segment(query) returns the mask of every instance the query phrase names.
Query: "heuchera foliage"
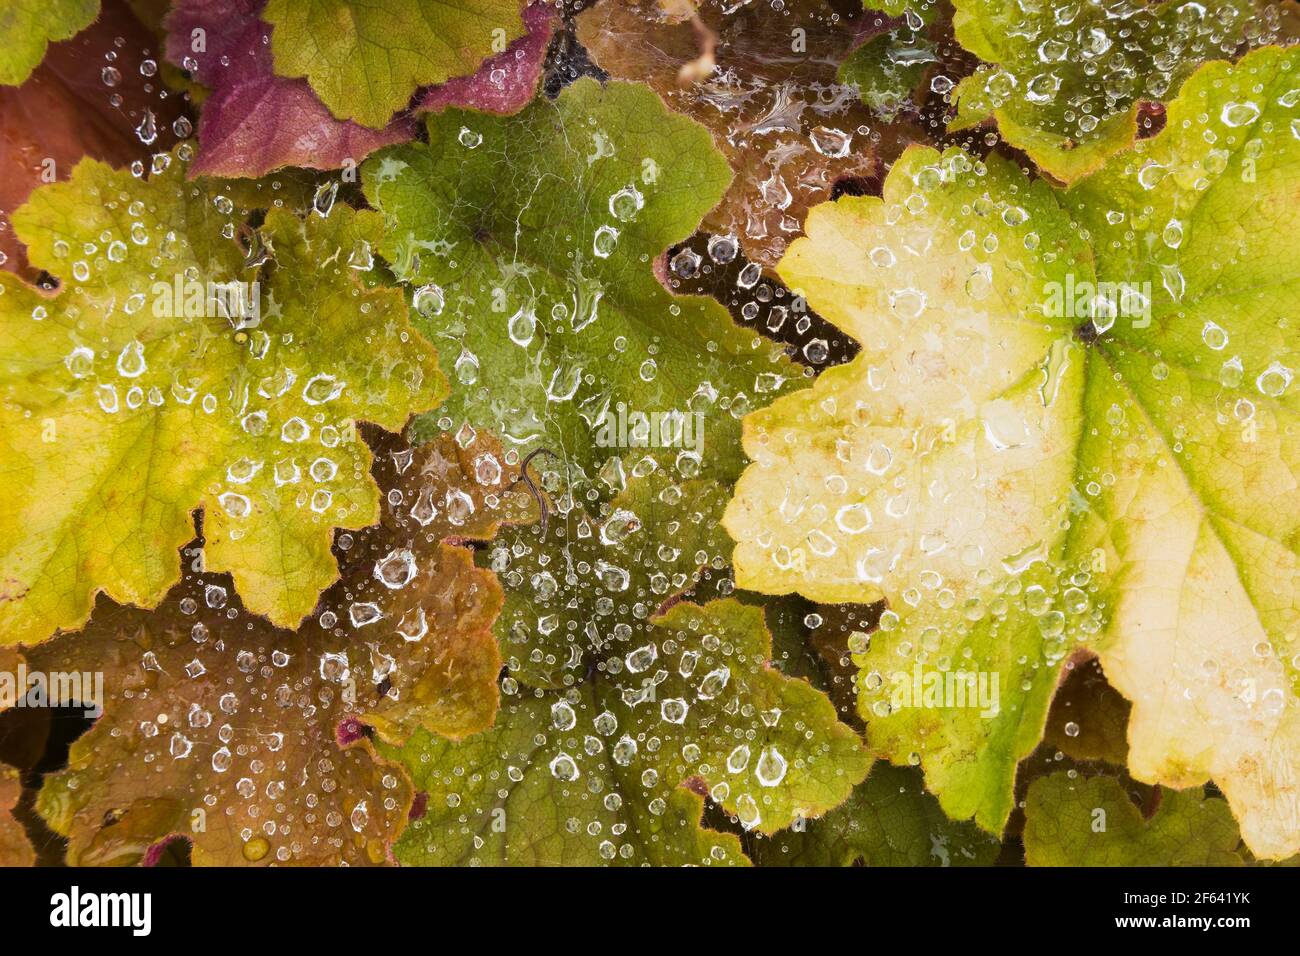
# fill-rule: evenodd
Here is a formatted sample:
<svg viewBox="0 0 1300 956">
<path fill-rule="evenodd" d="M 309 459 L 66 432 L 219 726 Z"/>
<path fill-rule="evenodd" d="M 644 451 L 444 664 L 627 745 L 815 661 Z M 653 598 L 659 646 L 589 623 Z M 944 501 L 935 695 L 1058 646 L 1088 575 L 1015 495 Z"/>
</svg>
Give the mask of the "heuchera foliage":
<svg viewBox="0 0 1300 956">
<path fill-rule="evenodd" d="M 10 3 L 0 17 L 0 148 L 13 169 L 0 194 L 0 483 L 0 863 L 155 864 L 181 846 L 195 865 L 1245 865 L 1299 854 L 1300 673 L 1300 413 L 1293 306 L 1300 294 L 1300 58 L 1278 5 L 1242 0 L 1206 3 L 837 2 L 274 0 Z M 41 774 L 50 705 L 85 707 L 95 718 L 58 769 Z"/>
</svg>

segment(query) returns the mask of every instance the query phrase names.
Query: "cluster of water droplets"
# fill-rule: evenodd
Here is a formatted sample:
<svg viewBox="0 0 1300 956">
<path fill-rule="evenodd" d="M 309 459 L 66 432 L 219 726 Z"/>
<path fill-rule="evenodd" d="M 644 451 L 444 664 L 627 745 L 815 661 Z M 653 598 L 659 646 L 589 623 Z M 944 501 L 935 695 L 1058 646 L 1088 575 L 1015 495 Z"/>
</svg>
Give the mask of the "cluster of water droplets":
<svg viewBox="0 0 1300 956">
<path fill-rule="evenodd" d="M 234 832 L 244 860 L 384 862 L 390 837 L 403 823 L 411 791 L 399 773 L 350 745 L 364 733 L 358 717 L 379 708 L 407 705 L 413 687 L 430 668 L 458 668 L 452 648 L 461 635 L 446 632 L 448 589 L 461 592 L 457 600 L 468 608 L 485 584 L 437 551 L 443 535 L 470 530 L 501 507 L 507 477 L 500 452 L 489 446 L 429 446 L 418 450 L 384 446 L 385 521 L 377 528 L 339 534 L 335 543 L 343 579 L 324 593 L 317 611 L 296 634 L 277 629 L 246 610 L 229 577 L 206 571 L 202 543 L 185 550 L 184 578 L 158 612 L 118 611 L 123 618 L 137 618 L 153 639 L 143 646 L 123 643 L 140 656 L 112 675 L 104 722 L 112 747 L 123 748 L 125 767 L 148 790 L 201 811 L 195 839 L 208 846 L 207 833 Z M 67 772 L 67 791 L 98 787 L 93 770 Z M 136 623 L 97 619 L 95 625 L 111 635 Z M 452 451 L 466 451 L 466 472 Z"/>
<path fill-rule="evenodd" d="M 1025 15 L 1008 34 L 1017 54 L 1002 65 L 984 71 L 982 95 L 993 109 L 1019 104 L 1041 119 L 1047 127 L 1080 141 L 1097 132 L 1101 124 L 1139 100 L 1161 101 L 1170 98 L 1189 71 L 1204 60 L 1232 58 L 1243 44 L 1262 45 L 1277 39 L 1278 21 L 1276 10 L 1268 6 L 1256 13 L 1237 2 L 1188 2 L 1159 12 L 1143 4 L 1035 3 L 1021 4 Z"/>
</svg>

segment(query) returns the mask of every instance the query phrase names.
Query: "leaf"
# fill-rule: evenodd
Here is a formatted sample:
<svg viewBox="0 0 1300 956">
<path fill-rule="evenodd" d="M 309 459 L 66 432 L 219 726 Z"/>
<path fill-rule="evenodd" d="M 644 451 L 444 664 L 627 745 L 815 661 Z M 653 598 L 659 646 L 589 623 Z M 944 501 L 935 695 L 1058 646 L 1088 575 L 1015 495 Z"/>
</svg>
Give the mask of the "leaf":
<svg viewBox="0 0 1300 956">
<path fill-rule="evenodd" d="M 810 207 L 829 198 L 838 181 L 874 177 L 880 170 L 879 154 L 888 151 L 896 134 L 875 129 L 874 117 L 836 74 L 836 66 L 860 40 L 855 24 L 846 23 L 827 0 L 788 0 L 783 4 L 705 4 L 699 12 L 698 26 L 663 16 L 653 1 L 592 4 L 577 17 L 578 37 L 597 63 L 617 78 L 648 83 L 672 109 L 706 126 L 736 174 L 721 201 L 703 218 L 703 230 L 737 239 L 748 257 L 764 265 L 775 264 Z M 862 134 L 862 127 L 870 127 L 875 135 Z"/>
<path fill-rule="evenodd" d="M 989 64 L 961 82 L 954 95 L 958 114 L 949 129 L 963 130 L 993 117 L 1007 143 L 1025 151 L 1039 167 L 1062 182 L 1073 182 L 1098 169 L 1106 159 L 1130 147 L 1136 138 L 1139 100 L 1162 100 L 1174 92 L 1201 61 L 1232 53 L 1244 40 L 1266 43 L 1278 24 L 1269 7 L 1257 14 L 1254 0 L 1219 0 L 1205 5 L 1172 0 L 1157 4 L 1103 5 L 1095 2 L 1062 9 L 1046 4 L 1028 10 L 1014 0 L 956 0 L 955 36 L 963 46 Z"/>
<path fill-rule="evenodd" d="M 971 824 L 950 822 L 933 797 L 926 793 L 917 773 L 909 769 L 877 764 L 865 781 L 857 786 L 847 801 L 817 820 L 807 822 L 803 831 L 789 830 L 756 844 L 756 860 L 762 866 L 939 866 L 992 865 L 999 851 L 998 842 Z"/>
<path fill-rule="evenodd" d="M 357 163 L 382 146 L 411 139 L 416 129 L 412 120 L 400 117 L 381 129 L 371 129 L 354 122 L 336 120 L 303 79 L 289 79 L 275 75 L 267 41 L 272 29 L 259 16 L 264 0 L 184 0 L 168 14 L 167 58 L 175 65 L 186 69 L 213 91 L 204 101 L 198 132 L 200 149 L 189 174 L 255 178 L 285 165 L 333 170 L 348 161 Z M 202 36 L 202 45 L 192 38 Z"/>
<path fill-rule="evenodd" d="M 191 509 L 203 508 L 209 570 L 231 572 L 249 609 L 281 625 L 297 625 L 338 573 L 328 550 L 333 527 L 361 528 L 378 518 L 378 493 L 367 475 L 370 453 L 355 437 L 356 418 L 397 430 L 412 410 L 430 408 L 445 392 L 432 348 L 412 334 L 400 293 L 374 284 L 371 248 L 379 242 L 379 217 L 342 208 L 303 223 L 284 209 L 271 209 L 257 239 L 273 257 L 259 273 L 245 266 L 245 254 L 231 237 L 244 217 L 217 183 L 186 184 L 179 160 L 144 183 L 92 160 L 79 164 L 68 183 L 42 187 L 13 218 L 33 264 L 63 278 L 66 288 L 53 298 L 0 273 L 0 317 L 3 477 L 10 491 L 0 509 L 0 625 L 6 642 L 35 642 L 85 621 L 98 591 L 122 603 L 154 606 L 179 577 L 171 554 L 193 536 Z M 209 297 L 203 282 L 259 281 L 239 294 Z"/>
<path fill-rule="evenodd" d="M 119 167 L 150 159 L 152 152 L 169 149 L 176 143 L 175 127 L 184 131 L 189 119 L 175 126 L 186 110 L 180 97 L 165 95 L 141 72 L 154 39 L 124 3 L 110 2 L 96 22 L 71 40 L 53 44 L 41 64 L 20 87 L 0 87 L 0 162 L 9 173 L 0 182 L 0 265 L 19 274 L 29 274 L 22 246 L 9 226 L 10 217 L 35 188 L 54 177 L 65 180 L 78 160 L 87 155 Z M 151 115 L 156 137 L 151 144 L 143 143 L 135 131 Z M 105 86 L 105 53 L 117 54 L 111 65 L 118 72 L 113 87 Z"/>
<path fill-rule="evenodd" d="M 1300 621 L 1300 565 L 1296 553 L 1300 516 L 1295 490 L 1300 451 L 1296 438 L 1297 392 L 1291 382 L 1300 354 L 1288 327 L 1300 276 L 1285 239 L 1300 226 L 1294 198 L 1300 150 L 1300 81 L 1296 81 L 1297 50 L 1266 48 L 1235 65 L 1209 64 L 1196 73 L 1171 105 L 1164 133 L 1138 144 L 1126 163 L 1102 171 L 1069 193 L 1075 215 L 1092 234 L 1100 274 L 1151 285 L 1151 325 L 1116 323 L 1104 350 L 1106 377 L 1120 380 L 1093 409 L 1105 408 L 1114 448 L 1104 466 L 1116 479 L 1096 509 L 1114 524 L 1097 543 L 1114 571 L 1106 599 L 1115 612 L 1097 650 L 1109 681 L 1134 704 L 1128 735 L 1130 770 L 1136 779 L 1182 789 L 1213 779 L 1231 806 L 1253 854 L 1278 860 L 1300 850 L 1293 809 L 1300 792 L 1288 769 L 1300 753 L 1292 638 Z M 1125 224 L 1111 224 L 1109 212 L 1122 213 Z"/>
<path fill-rule="evenodd" d="M 634 773 L 615 764 L 591 770 L 581 781 L 558 780 L 551 768 L 568 739 L 554 726 L 553 707 L 566 703 L 560 696 L 550 695 L 507 704 L 494 729 L 457 745 L 417 733 L 402 751 L 390 755 L 404 761 L 427 800 L 422 816 L 418 807 L 412 823 L 394 849 L 398 860 L 405 865 L 441 866 L 448 865 L 584 866 L 608 865 L 747 865 L 737 837 L 700 826 L 703 797 L 683 786 L 667 790 L 653 812 Z M 590 719 L 593 703 L 589 691 L 576 693 L 583 718 Z M 593 793 L 593 780 L 601 781 Z"/>
<path fill-rule="evenodd" d="M 738 417 L 761 396 L 780 392 L 795 372 L 778 348 L 735 326 L 721 305 L 705 297 L 673 297 L 657 281 L 649 261 L 688 235 L 725 187 L 729 173 L 701 127 L 669 113 L 646 87 L 584 79 L 564 90 L 554 103 L 536 102 L 514 117 L 498 118 L 452 110 L 428 118 L 429 143 L 395 147 L 370 158 L 362 169 L 366 199 L 385 217 L 386 229 L 381 249 L 400 277 L 413 285 L 422 327 L 442 352 L 445 372 L 460 385 L 437 418 L 444 423 L 490 429 L 521 453 L 544 447 L 562 459 L 571 476 L 594 479 L 603 464 L 622 472 L 622 446 L 630 473 L 644 458 L 685 476 L 729 477 L 741 464 L 733 449 Z M 632 444 L 625 427 L 612 428 L 630 412 L 677 416 L 661 449 Z M 428 416 L 417 424 L 417 435 L 434 425 Z"/>
<path fill-rule="evenodd" d="M 1227 804 L 1224 800 L 1205 796 L 1198 790 L 1163 791 L 1158 808 L 1150 819 L 1145 821 L 1118 781 L 1110 777 L 1074 778 L 1063 772 L 1038 779 L 1029 787 L 1024 838 L 1028 866 L 1239 866 L 1244 863 L 1237 850 L 1241 839 Z"/>
<path fill-rule="evenodd" d="M 0 763 L 0 866 L 11 867 L 32 867 L 36 859 L 34 850 L 22 824 L 12 813 L 23 793 L 19 771 Z"/>
<path fill-rule="evenodd" d="M 506 528 L 482 561 L 500 574 L 507 601 L 498 623 L 498 633 L 511 676 L 535 687 L 556 688 L 569 685 L 586 674 L 595 659 L 630 641 L 635 644 L 648 632 L 650 617 L 699 580 L 701 568 L 724 561 L 725 541 L 717 523 L 726 499 L 725 490 L 713 482 L 693 481 L 676 485 L 659 472 L 633 481 L 611 502 L 603 519 L 565 501 L 542 533 L 535 527 Z"/>
<path fill-rule="evenodd" d="M 21 777 L 18 770 L 4 763 L 0 763 L 0 867 L 32 866 L 35 862 L 35 853 L 22 823 L 13 813 L 22 795 Z M 10 648 L 0 646 L 0 673 L 14 680 L 22 658 L 17 652 Z M 0 695 L 0 712 L 4 711 L 11 703 L 8 695 Z"/>
<path fill-rule="evenodd" d="M 1292 132 L 1294 51 L 1268 47 L 1232 66 L 1212 63 L 1193 76 L 1170 108 L 1167 130 L 1066 195 L 1031 181 L 1008 163 L 913 148 L 892 169 L 882 200 L 849 198 L 816 209 L 779 271 L 824 316 L 863 341 L 862 355 L 746 420 L 745 449 L 754 457 L 723 520 L 735 540 L 737 584 L 767 593 L 798 592 L 822 602 L 887 597 L 892 608 L 859 656 L 861 705 L 871 743 L 897 763 L 919 758 L 946 813 L 1000 831 L 1010 811 L 1015 765 L 1038 741 L 1062 661 L 1084 644 L 1096 650 L 1112 684 L 1134 703 L 1128 762 L 1135 779 L 1185 788 L 1212 778 L 1228 798 L 1253 853 L 1278 858 L 1300 846 L 1300 831 L 1288 823 L 1295 789 L 1283 772 L 1296 743 L 1286 701 L 1293 693 L 1285 641 L 1297 623 L 1294 486 L 1293 394 L 1286 388 L 1300 358 L 1283 328 L 1296 272 L 1280 238 L 1295 230 L 1293 172 L 1300 144 Z M 953 696 L 958 675 L 1000 687 L 999 705 L 988 709 Z M 1231 419 L 1249 400 L 1256 432 Z"/>
<path fill-rule="evenodd" d="M 103 717 L 70 749 L 68 768 L 46 778 L 37 807 L 53 829 L 69 837 L 69 864 L 135 863 L 175 834 L 191 839 L 195 864 L 385 862 L 389 844 L 404 826 L 412 792 L 401 771 L 376 756 L 368 737 L 401 743 L 416 729 L 459 739 L 493 724 L 500 659 L 490 629 L 502 599 L 492 574 L 474 568 L 470 551 L 451 542 L 492 535 L 502 520 L 525 517 L 504 496 L 511 481 L 498 446 L 481 438 L 464 449 L 446 438 L 412 451 L 380 436 L 374 476 L 387 490 L 382 525 L 339 536 L 335 548 L 343 578 L 325 593 L 316 614 L 295 633 L 275 628 L 248 613 L 226 575 L 189 571 L 155 612 L 125 608 L 101 599 L 86 630 L 43 645 L 34 652 L 33 667 L 49 672 L 103 669 L 107 694 Z"/>
<path fill-rule="evenodd" d="M 1070 328 L 1016 320 L 1038 304 L 1043 282 L 1060 279 L 1085 251 L 1044 183 L 1034 184 L 1000 159 L 978 167 L 962 153 L 912 148 L 898 161 L 885 184 L 884 199 L 852 196 L 814 209 L 778 271 L 821 315 L 860 341 L 864 349 L 851 363 L 824 371 L 810 390 L 793 394 L 746 418 L 744 448 L 756 462 L 741 477 L 723 523 L 737 543 L 733 561 L 739 586 L 771 594 L 798 592 L 815 601 L 869 603 L 885 596 L 891 605 L 860 664 L 859 703 L 874 746 L 899 764 L 922 759 L 930 786 L 950 815 L 999 830 L 1011 808 L 1014 766 L 1039 740 L 1059 661 L 1068 653 L 1011 617 L 988 614 L 980 581 L 1001 571 L 1000 561 L 1027 548 L 1026 535 L 1053 525 L 1060 502 L 1036 495 L 1022 473 L 1040 459 L 1069 478 L 1067 450 L 1079 430 L 1077 401 L 1040 402 L 1033 371 L 1050 355 L 1058 394 L 1078 388 L 1079 362 L 1071 362 Z M 900 686 L 911 687 L 913 665 L 936 669 L 936 659 L 999 677 L 1003 705 L 991 720 L 979 707 L 952 711 L 910 707 L 886 721 L 872 707 Z M 983 435 L 983 419 L 998 426 L 1025 417 L 1018 445 L 994 456 Z M 977 202 L 981 211 L 974 223 L 992 240 L 961 239 L 961 224 Z M 1027 222 L 1009 227 L 1000 214 L 1011 207 L 1027 211 Z M 923 587 L 930 599 L 911 612 L 908 597 Z M 953 594 L 958 608 L 935 607 L 939 591 Z M 1029 231 L 1039 237 L 1035 251 L 1025 247 Z M 983 613 L 966 620 L 966 604 Z M 1020 579 L 1002 572 L 999 583 Z"/>
<path fill-rule="evenodd" d="M 0 16 L 0 34 L 4 39 L 0 54 L 0 84 L 14 86 L 22 84 L 44 58 L 48 43 L 69 39 L 91 24 L 99 13 L 99 0 L 9 0 Z"/>
<path fill-rule="evenodd" d="M 503 51 L 490 56 L 470 75 L 450 78 L 445 82 L 427 89 L 417 97 L 415 109 L 419 111 L 435 111 L 450 107 L 462 107 L 503 115 L 518 112 L 532 99 L 543 71 L 548 47 L 558 19 L 555 9 L 544 0 L 533 0 L 523 9 L 523 20 L 526 33 Z"/>
<path fill-rule="evenodd" d="M 430 4 L 401 0 L 268 0 L 262 15 L 274 28 L 270 41 L 277 75 L 306 78 L 314 92 L 336 117 L 375 127 L 385 126 L 396 112 L 407 106 L 417 88 L 473 73 L 484 59 L 499 50 L 493 43 L 515 40 L 524 34 L 520 0 L 460 0 Z"/>
<path fill-rule="evenodd" d="M 841 82 L 854 86 L 863 102 L 877 115 L 889 122 L 895 117 L 903 104 L 908 101 L 922 80 L 928 66 L 938 61 L 933 44 L 924 37 L 902 28 L 871 38 L 853 51 L 840 66 L 838 77 Z"/>
<path fill-rule="evenodd" d="M 523 692 L 506 705 L 494 731 L 458 745 L 416 735 L 397 757 L 429 795 L 427 817 L 414 823 L 396 850 L 400 861 L 418 863 L 481 862 L 521 864 L 736 862 L 740 855 L 735 840 L 697 829 L 701 801 L 682 789 L 706 793 L 747 828 L 770 834 L 801 817 L 816 817 L 844 800 L 870 763 L 853 731 L 836 721 L 830 701 L 801 680 L 784 677 L 767 664 L 772 648 L 759 610 L 726 599 L 701 606 L 681 602 L 653 621 L 646 644 L 618 646 L 592 669 L 590 678 L 565 692 Z"/>
</svg>

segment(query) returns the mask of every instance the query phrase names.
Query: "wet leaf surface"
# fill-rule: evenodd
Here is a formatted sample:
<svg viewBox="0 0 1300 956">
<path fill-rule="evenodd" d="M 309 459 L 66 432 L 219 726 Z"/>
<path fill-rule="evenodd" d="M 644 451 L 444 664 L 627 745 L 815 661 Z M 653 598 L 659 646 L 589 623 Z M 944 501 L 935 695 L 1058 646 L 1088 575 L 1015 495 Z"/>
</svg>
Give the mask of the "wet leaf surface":
<svg viewBox="0 0 1300 956">
<path fill-rule="evenodd" d="M 0 560 L 0 617 L 6 642 L 35 641 L 85 621 L 96 593 L 145 606 L 155 604 L 178 577 L 173 553 L 193 535 L 191 509 L 204 508 L 209 569 L 231 571 L 251 608 L 284 626 L 301 621 L 337 573 L 328 550 L 332 527 L 363 528 L 378 516 L 378 491 L 368 477 L 369 453 L 355 435 L 357 418 L 399 430 L 411 412 L 432 407 L 446 392 L 433 349 L 409 327 L 403 295 L 377 281 L 373 252 L 382 234 L 378 216 L 339 205 L 328 217 L 312 214 L 304 222 L 285 209 L 272 208 L 259 231 L 242 233 L 245 213 L 215 180 L 189 184 L 180 158 L 161 154 L 166 164 L 145 182 L 94 161 L 82 161 L 69 183 L 43 187 L 14 217 L 32 263 L 64 279 L 65 286 L 53 297 L 0 273 L 4 478 L 14 489 L 0 508 L 0 532 L 12 545 Z M 294 333 L 307 320 L 315 334 Z"/>
<path fill-rule="evenodd" d="M 82 866 L 144 861 L 171 837 L 192 841 L 195 864 L 379 864 L 388 861 L 389 845 L 404 826 L 413 795 L 403 771 L 377 756 L 370 739 L 402 742 L 417 728 L 453 738 L 474 734 L 493 724 L 500 659 L 490 631 L 502 594 L 491 573 L 476 569 L 464 541 L 493 535 L 502 520 L 524 520 L 528 515 L 497 444 L 482 438 L 463 448 L 448 437 L 414 451 L 376 433 L 376 479 L 386 490 L 383 521 L 374 528 L 339 534 L 334 545 L 342 580 L 325 592 L 313 617 L 295 632 L 278 629 L 247 611 L 228 576 L 201 571 L 202 543 L 182 552 L 190 569 L 157 611 L 145 612 L 101 600 L 85 630 L 41 646 L 31 665 L 48 673 L 102 668 L 107 692 L 103 718 L 72 746 L 67 769 L 46 778 L 37 807 L 53 829 L 69 838 L 68 861 Z"/>
</svg>

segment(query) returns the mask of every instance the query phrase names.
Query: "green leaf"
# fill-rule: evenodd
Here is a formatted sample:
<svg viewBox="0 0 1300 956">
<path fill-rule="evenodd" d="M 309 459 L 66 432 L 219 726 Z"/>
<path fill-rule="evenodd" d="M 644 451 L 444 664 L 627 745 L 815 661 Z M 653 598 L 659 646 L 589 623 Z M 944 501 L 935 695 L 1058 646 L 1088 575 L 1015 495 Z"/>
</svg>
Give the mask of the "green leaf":
<svg viewBox="0 0 1300 956">
<path fill-rule="evenodd" d="M 927 66 L 938 61 L 933 43 L 909 30 L 901 28 L 872 39 L 860 46 L 840 65 L 839 82 L 855 86 L 863 102 L 882 118 L 892 121 L 902 104 L 908 100 L 921 82 Z"/>
<path fill-rule="evenodd" d="M 1226 801 L 1205 795 L 1199 790 L 1162 790 L 1158 807 L 1150 819 L 1144 819 L 1118 781 L 1106 775 L 1085 779 L 1063 772 L 1040 778 L 1031 785 L 1026 799 L 1024 841 L 1028 866 L 1240 866 L 1244 862 L 1237 851 L 1241 838 Z"/>
<path fill-rule="evenodd" d="M 22 84 L 42 61 L 49 43 L 69 39 L 91 24 L 100 12 L 100 0 L 8 0 L 0 10 L 0 84 L 14 86 Z"/>
<path fill-rule="evenodd" d="M 1218 0 L 1205 4 L 1171 0 L 1156 5 L 1087 3 L 1064 7 L 1047 3 L 1024 4 L 1015 0 L 955 0 L 954 30 L 959 43 L 987 63 L 959 84 L 955 94 L 957 115 L 949 128 L 963 130 L 993 117 L 1007 143 L 1025 151 L 1042 170 L 1068 184 L 1096 170 L 1108 158 L 1131 146 L 1137 134 L 1138 101 L 1163 100 L 1174 93 L 1196 65 L 1205 60 L 1230 54 L 1248 38 L 1257 43 L 1277 24 L 1256 11 L 1254 0 Z"/>
<path fill-rule="evenodd" d="M 822 315 L 864 344 L 854 361 L 825 371 L 810 390 L 794 393 L 745 419 L 745 449 L 755 461 L 740 479 L 723 523 L 738 543 L 733 557 L 739 586 L 771 594 L 798 592 L 815 601 L 866 604 L 885 596 L 892 606 L 874 635 L 856 642 L 860 705 L 873 747 L 900 765 L 921 759 L 931 789 L 950 815 L 999 831 L 1011 809 L 1015 766 L 1039 741 L 1059 663 L 1070 650 L 1061 641 L 1045 641 L 1030 618 L 988 611 L 985 593 L 1020 577 L 1001 572 L 999 560 L 1027 549 L 1026 535 L 1054 526 L 1061 503 L 1026 486 L 1023 471 L 1043 459 L 1050 467 L 1043 484 L 1069 481 L 1069 455 L 1080 426 L 1077 398 L 1079 368 L 1067 327 L 1018 319 L 1039 307 L 1043 283 L 1063 278 L 1086 252 L 1046 183 L 1032 183 L 1009 162 L 978 164 L 963 153 L 913 148 L 898 161 L 884 185 L 884 198 L 850 197 L 816 208 L 779 268 L 782 278 Z M 998 679 L 999 707 L 911 707 L 890 714 L 894 692 L 948 669 L 984 673 L 986 693 Z M 988 454 L 983 418 L 994 424 L 1027 418 L 1020 444 L 1001 455 Z M 1053 402 L 1042 403 L 1038 369 L 1053 370 Z"/>
<path fill-rule="evenodd" d="M 819 819 L 807 822 L 802 830 L 789 830 L 756 843 L 756 862 L 764 866 L 940 866 L 991 865 L 999 853 L 999 842 L 969 823 L 954 823 L 943 813 L 934 797 L 926 793 L 919 774 L 908 768 L 897 768 L 879 762 L 846 802 Z"/>
<path fill-rule="evenodd" d="M 558 695 L 530 696 L 505 706 L 494 729 L 459 744 L 419 733 L 400 751 L 387 750 L 390 757 L 405 761 L 417 787 L 428 797 L 423 816 L 417 815 L 395 848 L 397 859 L 406 866 L 485 865 L 543 866 L 652 865 L 748 865 L 737 837 L 700 826 L 703 798 L 683 785 L 665 789 L 652 809 L 635 767 L 624 768 L 605 756 L 605 766 L 568 781 L 551 769 L 564 754 L 580 755 L 581 741 L 556 728 L 556 706 L 581 714 L 587 735 L 595 706 L 589 687 L 576 693 L 576 706 Z"/>
<path fill-rule="evenodd" d="M 1300 393 L 1292 381 L 1300 360 L 1291 318 L 1300 288 L 1300 266 L 1288 243 L 1300 225 L 1295 196 L 1300 156 L 1300 51 L 1266 47 L 1236 64 L 1210 63 L 1193 76 L 1169 108 L 1167 129 L 1069 193 L 1074 216 L 1091 233 L 1099 274 L 1151 289 L 1151 324 L 1120 319 L 1100 342 L 1092 416 L 1107 444 L 1093 455 L 1103 476 L 1114 476 L 1094 508 L 1109 524 L 1096 542 L 1112 571 L 1105 599 L 1115 613 L 1097 648 L 1109 682 L 1134 704 L 1128 735 L 1130 772 L 1139 780 L 1184 789 L 1213 778 L 1231 805 L 1254 855 L 1277 860 L 1300 850 L 1293 812 L 1300 786 L 1285 770 L 1300 753 L 1293 637 L 1300 625 L 1300 497 L 1295 494 L 1300 458 Z"/>
<path fill-rule="evenodd" d="M 909 25 L 918 28 L 933 21 L 939 10 L 939 0 L 863 0 L 864 9 L 878 11 L 893 17 L 906 17 Z"/>
<path fill-rule="evenodd" d="M 675 484 L 659 473 L 635 479 L 596 517 L 579 507 L 567 507 L 549 520 L 544 533 L 532 526 L 505 528 L 482 561 L 500 574 L 507 600 L 496 629 L 512 676 L 534 687 L 555 688 L 570 685 L 587 672 L 593 657 L 645 633 L 649 619 L 661 605 L 694 586 L 703 567 L 725 561 L 726 537 L 717 525 L 726 501 L 725 489 L 712 482 L 694 481 Z"/>
<path fill-rule="evenodd" d="M 764 398 L 786 389 L 796 372 L 778 347 L 735 325 L 719 302 L 703 297 L 674 297 L 656 280 L 651 260 L 688 235 L 722 194 L 731 176 L 703 127 L 667 111 L 656 94 L 643 86 L 582 80 L 564 90 L 554 103 L 538 101 L 513 118 L 490 117 L 453 110 L 428 118 L 429 143 L 390 148 L 369 159 L 362 170 L 366 198 L 386 219 L 382 250 L 401 278 L 419 287 L 414 298 L 428 336 L 439 346 L 447 375 L 460 384 L 444 409 L 446 421 L 487 428 L 522 452 L 545 446 L 561 458 L 570 477 L 594 478 L 601 466 L 641 473 L 657 462 L 683 476 L 731 477 L 739 470 L 738 418 Z M 620 404 L 627 413 L 682 414 L 694 425 L 693 441 L 657 442 L 691 447 L 645 448 L 620 435 Z"/>
<path fill-rule="evenodd" d="M 799 819 L 817 817 L 844 800 L 871 763 L 853 730 L 837 722 L 831 702 L 802 680 L 785 677 L 770 667 L 771 644 L 759 610 L 725 599 L 701 606 L 682 602 L 655 619 L 643 643 L 625 642 L 592 668 L 589 679 L 563 692 L 526 691 L 510 685 L 519 698 L 504 705 L 495 730 L 457 745 L 418 735 L 395 755 L 429 795 L 429 817 L 413 825 L 397 848 L 400 861 L 426 863 L 465 861 L 508 863 L 596 862 L 599 858 L 637 862 L 705 862 L 704 849 L 717 860 L 735 859 L 736 844 L 695 830 L 700 802 L 683 796 L 683 787 L 706 793 L 746 828 L 769 834 Z"/>
<path fill-rule="evenodd" d="M 69 182 L 41 188 L 13 218 L 33 265 L 61 278 L 65 286 L 53 297 L 0 273 L 0 472 L 8 490 L 0 509 L 0 632 L 6 642 L 36 642 L 85 622 L 97 592 L 123 603 L 153 606 L 179 578 L 175 552 L 194 536 L 192 510 L 203 508 L 207 568 L 231 573 L 248 607 L 279 625 L 297 625 L 338 573 L 330 548 L 334 527 L 361 528 L 378 520 L 378 493 L 369 476 L 370 453 L 356 435 L 356 420 L 400 430 L 411 412 L 435 405 L 446 390 L 433 349 L 411 330 L 402 294 L 376 284 L 372 248 L 379 243 L 380 217 L 338 206 L 327 219 L 314 215 L 304 223 L 284 209 L 272 209 L 251 242 L 269 256 L 261 269 L 249 268 L 236 236 L 247 215 L 230 200 L 239 183 L 185 182 L 183 163 L 174 161 L 144 182 L 92 160 L 77 165 Z M 246 282 L 233 293 L 213 294 L 206 283 Z"/>
<path fill-rule="evenodd" d="M 1294 51 L 1266 47 L 1234 65 L 1211 63 L 1192 77 L 1169 109 L 1168 128 L 1066 195 L 1029 179 L 1007 162 L 913 148 L 895 164 L 880 199 L 850 197 L 815 210 L 779 270 L 818 312 L 863 342 L 863 354 L 745 421 L 745 448 L 756 462 L 743 474 L 723 522 L 736 541 L 737 584 L 767 593 L 798 592 L 820 602 L 890 600 L 879 630 L 858 645 L 860 704 L 871 744 L 897 763 L 920 761 L 946 812 L 998 832 L 1011 810 L 1015 766 L 1038 742 L 1063 660 L 1085 648 L 1099 654 L 1108 679 L 1133 703 L 1128 764 L 1136 780 L 1185 788 L 1213 779 L 1228 797 L 1252 852 L 1275 859 L 1300 850 L 1300 832 L 1288 823 L 1297 785 L 1277 771 L 1281 756 L 1300 750 L 1289 637 L 1300 624 L 1300 506 L 1293 492 L 1300 459 L 1293 375 L 1300 353 L 1286 327 L 1300 272 L 1285 240 L 1300 224 L 1292 196 L 1300 163 L 1300 92 Z"/>
<path fill-rule="evenodd" d="M 306 77 L 313 90 L 338 118 L 354 120 L 369 127 L 383 128 L 397 111 L 405 108 L 418 87 L 441 83 L 451 78 L 473 73 L 484 59 L 524 34 L 520 0 L 440 0 L 434 4 L 407 0 L 269 0 L 261 16 L 274 27 L 271 44 L 277 74 L 292 77 Z"/>
</svg>

